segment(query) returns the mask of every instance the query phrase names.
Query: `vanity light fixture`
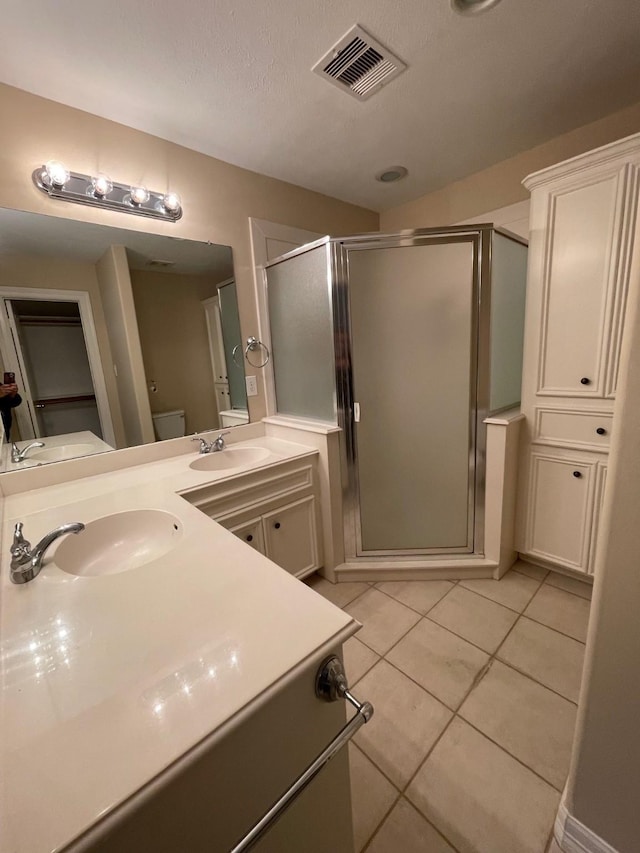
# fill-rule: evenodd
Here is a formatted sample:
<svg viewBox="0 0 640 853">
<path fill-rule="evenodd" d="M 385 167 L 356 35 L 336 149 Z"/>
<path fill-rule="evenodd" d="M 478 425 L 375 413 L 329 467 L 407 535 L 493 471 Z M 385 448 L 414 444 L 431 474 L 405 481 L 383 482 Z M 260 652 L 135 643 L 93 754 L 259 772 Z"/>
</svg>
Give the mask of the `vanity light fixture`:
<svg viewBox="0 0 640 853">
<path fill-rule="evenodd" d="M 52 198 L 169 221 L 176 221 L 181 218 L 183 210 L 179 195 L 174 192 L 163 193 L 151 191 L 144 186 L 119 183 L 111 180 L 107 175 L 100 173 L 93 176 L 69 171 L 60 161 L 51 160 L 33 171 L 32 178 L 35 186 Z"/>
</svg>

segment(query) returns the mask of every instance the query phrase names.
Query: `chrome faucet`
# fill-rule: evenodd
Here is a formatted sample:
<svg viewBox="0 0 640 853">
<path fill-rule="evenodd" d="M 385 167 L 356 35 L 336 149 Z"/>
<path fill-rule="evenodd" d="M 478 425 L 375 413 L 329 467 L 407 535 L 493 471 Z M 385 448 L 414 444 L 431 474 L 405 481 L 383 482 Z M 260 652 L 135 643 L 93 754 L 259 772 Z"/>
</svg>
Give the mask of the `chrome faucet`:
<svg viewBox="0 0 640 853">
<path fill-rule="evenodd" d="M 206 454 L 223 450 L 225 446 L 224 436 L 230 433 L 230 431 L 220 432 L 217 438 L 210 442 L 200 436 L 194 436 L 191 440 L 200 442 L 200 454 Z"/>
<path fill-rule="evenodd" d="M 29 450 L 35 447 L 43 447 L 46 445 L 42 442 L 36 441 L 19 450 L 15 442 L 12 442 L 11 457 L 11 461 L 14 463 L 18 463 L 24 461 Z"/>
<path fill-rule="evenodd" d="M 18 522 L 15 526 L 13 542 L 10 551 L 12 557 L 10 567 L 10 578 L 13 583 L 23 584 L 36 578 L 42 567 L 42 560 L 46 551 L 56 539 L 69 533 L 78 533 L 84 530 L 85 525 L 79 522 L 63 524 L 42 538 L 40 542 L 31 550 L 31 544 L 23 538 L 22 530 L 23 526 L 22 522 Z"/>
</svg>

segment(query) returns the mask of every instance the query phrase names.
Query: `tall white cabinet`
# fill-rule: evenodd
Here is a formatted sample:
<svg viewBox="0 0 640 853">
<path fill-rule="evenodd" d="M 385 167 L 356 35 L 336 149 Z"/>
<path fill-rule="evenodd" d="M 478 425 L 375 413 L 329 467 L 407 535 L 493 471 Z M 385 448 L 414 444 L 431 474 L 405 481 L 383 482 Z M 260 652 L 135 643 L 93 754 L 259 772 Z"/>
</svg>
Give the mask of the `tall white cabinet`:
<svg viewBox="0 0 640 853">
<path fill-rule="evenodd" d="M 531 216 L 522 399 L 522 410 L 526 417 L 521 452 L 517 549 L 536 563 L 592 574 L 600 511 L 605 488 L 609 445 L 615 422 L 615 394 L 628 288 L 640 286 L 640 281 L 631 281 L 631 258 L 639 241 L 637 212 L 640 163 L 640 133 L 529 176 L 524 183 L 531 193 Z"/>
</svg>

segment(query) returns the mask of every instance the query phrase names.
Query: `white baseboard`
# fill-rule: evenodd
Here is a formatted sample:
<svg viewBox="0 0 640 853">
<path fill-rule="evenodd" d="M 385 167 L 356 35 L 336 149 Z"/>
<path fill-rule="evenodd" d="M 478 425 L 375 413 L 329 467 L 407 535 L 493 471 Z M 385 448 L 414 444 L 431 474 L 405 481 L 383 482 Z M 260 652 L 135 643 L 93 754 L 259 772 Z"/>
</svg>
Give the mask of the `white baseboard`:
<svg viewBox="0 0 640 853">
<path fill-rule="evenodd" d="M 554 831 L 555 838 L 563 853 L 619 853 L 615 849 L 569 813 L 563 800 L 560 804 L 555 822 Z"/>
</svg>

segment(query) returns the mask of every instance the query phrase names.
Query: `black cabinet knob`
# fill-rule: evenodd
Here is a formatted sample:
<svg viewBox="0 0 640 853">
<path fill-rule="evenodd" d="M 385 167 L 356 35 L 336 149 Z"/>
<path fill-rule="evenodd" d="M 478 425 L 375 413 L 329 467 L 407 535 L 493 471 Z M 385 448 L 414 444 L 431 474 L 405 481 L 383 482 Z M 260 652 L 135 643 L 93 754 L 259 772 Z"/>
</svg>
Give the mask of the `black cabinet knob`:
<svg viewBox="0 0 640 853">
<path fill-rule="evenodd" d="M 281 525 L 280 522 L 276 522 L 274 525 L 275 530 L 276 529 L 280 529 Z"/>
<path fill-rule="evenodd" d="M 575 470 L 574 472 L 573 470 L 573 476 L 576 478 L 580 478 L 582 477 L 582 473 L 579 471 Z"/>
<path fill-rule="evenodd" d="M 584 385 L 589 385 L 591 381 L 589 378 L 585 377 L 584 377 L 579 381 Z"/>
<path fill-rule="evenodd" d="M 600 427 L 596 429 L 596 433 L 599 435 L 606 435 L 606 431 L 607 432 L 605 428 Z"/>
<path fill-rule="evenodd" d="M 249 542 L 251 542 L 253 540 L 253 536 L 251 535 L 247 535 L 246 537 L 246 541 Z"/>
</svg>

